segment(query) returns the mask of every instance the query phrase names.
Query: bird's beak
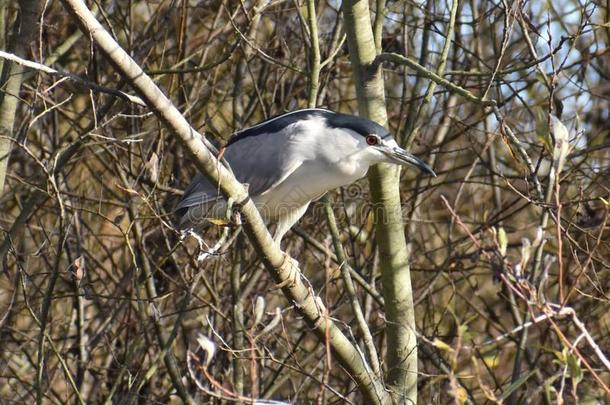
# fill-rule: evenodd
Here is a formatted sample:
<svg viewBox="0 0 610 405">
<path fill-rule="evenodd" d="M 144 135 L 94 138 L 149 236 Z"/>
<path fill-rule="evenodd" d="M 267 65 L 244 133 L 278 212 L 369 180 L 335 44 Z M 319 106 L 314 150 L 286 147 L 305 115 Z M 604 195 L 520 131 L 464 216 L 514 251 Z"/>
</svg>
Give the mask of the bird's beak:
<svg viewBox="0 0 610 405">
<path fill-rule="evenodd" d="M 390 160 L 393 163 L 403 165 L 413 166 L 417 168 L 421 171 L 430 175 L 436 177 L 435 173 L 426 163 L 421 160 L 400 147 L 395 146 L 384 145 L 380 149 Z"/>
</svg>

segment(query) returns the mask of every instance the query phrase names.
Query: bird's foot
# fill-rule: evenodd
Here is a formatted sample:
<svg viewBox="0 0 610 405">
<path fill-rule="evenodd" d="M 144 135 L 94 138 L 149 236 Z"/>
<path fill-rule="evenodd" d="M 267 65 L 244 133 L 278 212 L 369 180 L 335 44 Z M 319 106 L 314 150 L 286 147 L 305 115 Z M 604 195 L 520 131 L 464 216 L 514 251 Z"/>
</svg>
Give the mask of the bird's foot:
<svg viewBox="0 0 610 405">
<path fill-rule="evenodd" d="M 285 253 L 283 262 L 280 266 L 280 274 L 283 279 L 280 283 L 277 283 L 275 287 L 279 289 L 286 287 L 290 287 L 296 284 L 301 275 L 299 268 L 299 262 L 293 258 L 289 255 Z"/>
<path fill-rule="evenodd" d="M 298 270 L 299 268 L 300 270 L 300 263 L 296 259 L 291 256 L 287 255 L 288 259 L 289 259 L 291 264 L 293 267 L 294 268 Z"/>
</svg>

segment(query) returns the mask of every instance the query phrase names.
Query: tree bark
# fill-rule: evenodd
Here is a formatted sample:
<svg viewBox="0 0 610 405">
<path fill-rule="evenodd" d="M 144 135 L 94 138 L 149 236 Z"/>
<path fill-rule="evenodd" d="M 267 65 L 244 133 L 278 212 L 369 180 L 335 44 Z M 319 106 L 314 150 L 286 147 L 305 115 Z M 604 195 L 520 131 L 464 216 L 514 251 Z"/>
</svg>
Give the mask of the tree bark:
<svg viewBox="0 0 610 405">
<path fill-rule="evenodd" d="M 405 238 L 399 190 L 400 167 L 393 165 L 381 164 L 371 168 L 368 175 L 373 201 L 375 216 L 377 241 L 379 252 L 385 303 L 387 347 L 386 360 L 387 371 L 386 382 L 395 403 L 417 403 L 417 348 L 412 291 L 407 247 Z M 361 0 L 345 0 L 343 4 L 346 31 L 360 115 L 387 126 L 387 116 L 381 67 L 374 63 L 377 55 L 371 22 L 368 2 Z"/>
<path fill-rule="evenodd" d="M 3 65 L 0 88 L 3 90 L 0 94 L 0 195 L 3 191 L 9 159 L 12 147 L 15 116 L 19 101 L 19 95 L 25 72 L 25 68 L 18 64 L 5 61 Z M 40 7 L 40 0 L 19 0 L 19 14 L 14 24 L 12 37 L 10 43 L 10 50 L 16 55 L 23 58 L 28 58 L 29 47 L 37 30 Z M 3 13 L 5 20 L 1 23 L 6 24 L 10 14 L 6 8 Z M 8 8 L 9 2 L 3 2 L 0 6 Z"/>
</svg>

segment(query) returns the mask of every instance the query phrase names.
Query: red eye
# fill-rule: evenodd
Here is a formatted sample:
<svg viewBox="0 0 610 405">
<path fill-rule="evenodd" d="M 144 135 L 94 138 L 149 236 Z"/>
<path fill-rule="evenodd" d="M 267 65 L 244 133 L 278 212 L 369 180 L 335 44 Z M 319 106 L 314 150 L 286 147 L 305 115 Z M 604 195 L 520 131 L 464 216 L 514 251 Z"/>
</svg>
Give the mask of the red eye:
<svg viewBox="0 0 610 405">
<path fill-rule="evenodd" d="M 367 135 L 366 138 L 366 143 L 371 146 L 374 145 L 378 144 L 379 140 L 379 138 L 375 135 Z"/>
</svg>

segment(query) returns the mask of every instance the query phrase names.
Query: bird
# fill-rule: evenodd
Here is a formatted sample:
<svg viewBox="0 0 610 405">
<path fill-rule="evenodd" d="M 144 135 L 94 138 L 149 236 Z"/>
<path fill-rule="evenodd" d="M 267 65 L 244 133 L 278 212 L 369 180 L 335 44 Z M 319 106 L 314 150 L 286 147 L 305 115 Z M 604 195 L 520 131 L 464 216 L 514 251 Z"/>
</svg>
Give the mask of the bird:
<svg viewBox="0 0 610 405">
<path fill-rule="evenodd" d="M 425 174 L 436 176 L 433 170 L 424 162 L 399 146 L 388 130 L 381 125 L 368 119 L 323 108 L 307 108 L 284 113 L 237 132 L 230 138 L 224 149 L 223 157 L 238 181 L 247 185 L 248 193 L 267 224 L 276 224 L 272 239 L 279 246 L 283 237 L 305 213 L 309 205 L 329 191 L 352 183 L 365 176 L 371 166 L 382 162 L 415 167 Z M 183 230 L 201 230 L 218 218 L 226 218 L 230 205 L 220 193 L 218 185 L 211 182 L 199 172 L 193 179 L 174 209 L 180 217 L 179 228 Z"/>
</svg>

